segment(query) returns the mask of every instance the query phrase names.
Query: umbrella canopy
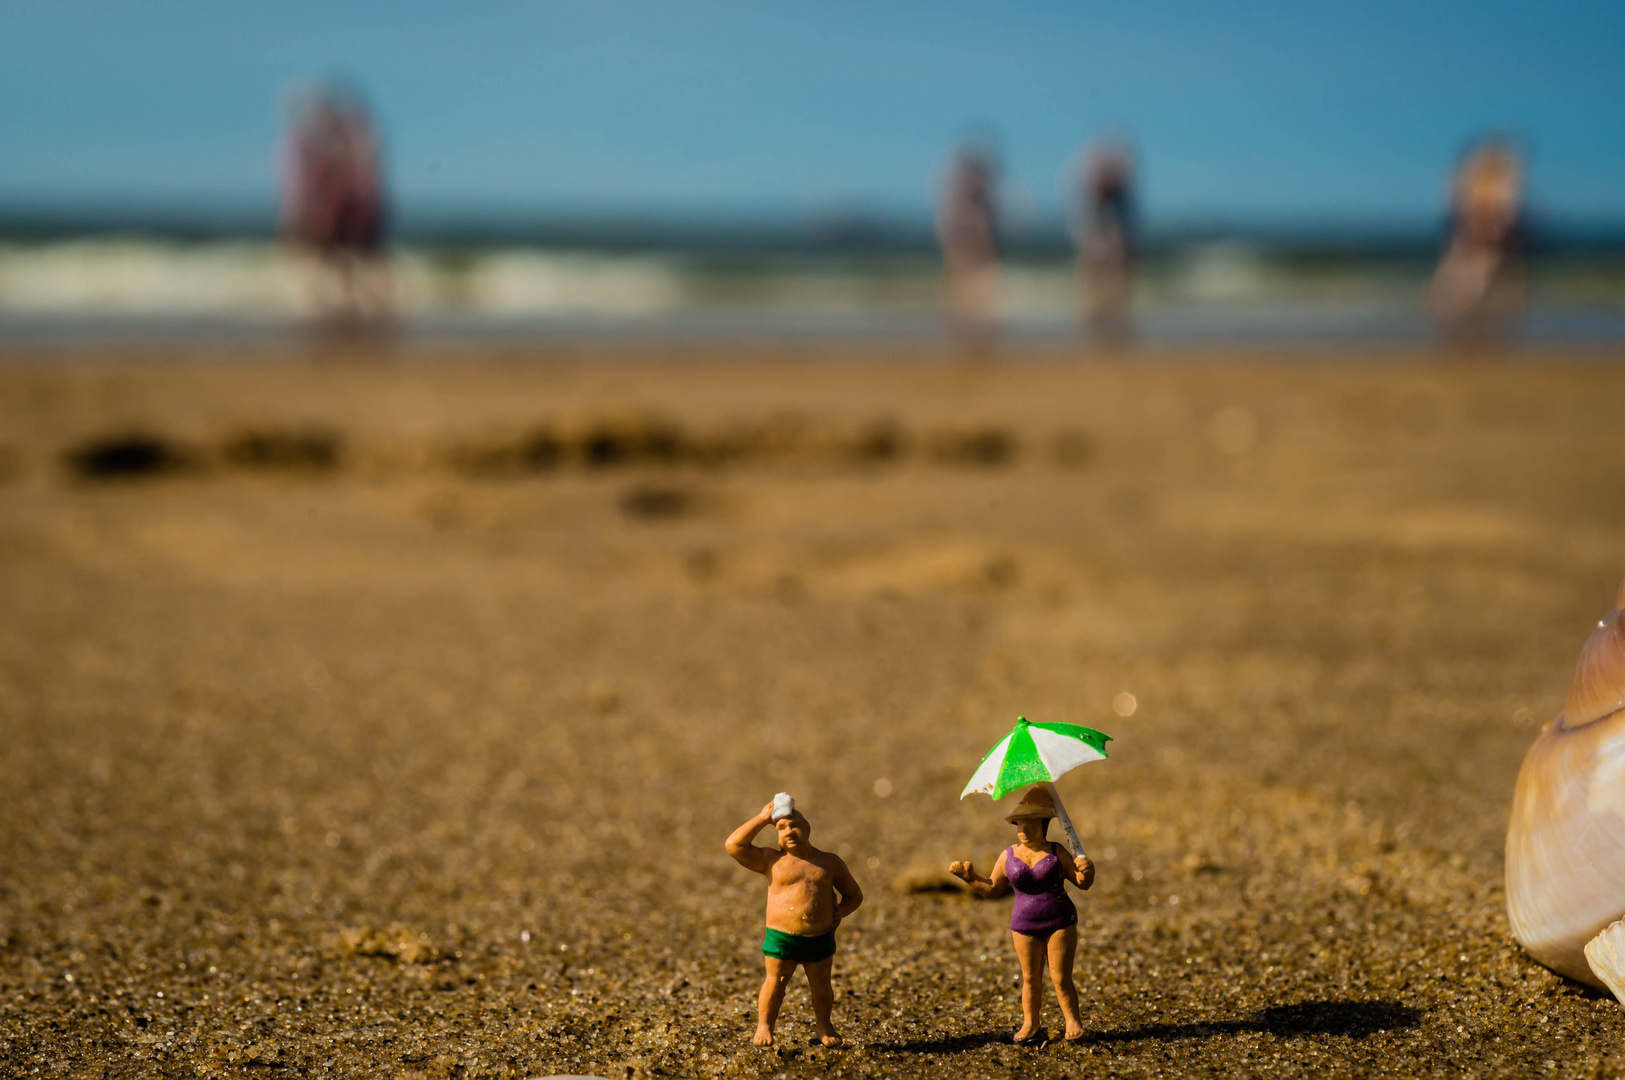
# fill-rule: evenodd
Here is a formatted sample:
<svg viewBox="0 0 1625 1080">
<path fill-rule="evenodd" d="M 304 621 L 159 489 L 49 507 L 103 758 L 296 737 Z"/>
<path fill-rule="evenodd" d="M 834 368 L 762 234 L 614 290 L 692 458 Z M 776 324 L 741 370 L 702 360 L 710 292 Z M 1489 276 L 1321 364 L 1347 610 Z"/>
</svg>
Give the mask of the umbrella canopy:
<svg viewBox="0 0 1625 1080">
<path fill-rule="evenodd" d="M 1111 736 L 1086 727 L 1061 723 L 1032 723 L 1019 716 L 1016 725 L 986 756 L 961 794 L 962 799 L 972 793 L 986 793 L 997 799 L 1024 785 L 1051 782 L 1078 765 L 1106 758 L 1105 745 Z"/>
</svg>

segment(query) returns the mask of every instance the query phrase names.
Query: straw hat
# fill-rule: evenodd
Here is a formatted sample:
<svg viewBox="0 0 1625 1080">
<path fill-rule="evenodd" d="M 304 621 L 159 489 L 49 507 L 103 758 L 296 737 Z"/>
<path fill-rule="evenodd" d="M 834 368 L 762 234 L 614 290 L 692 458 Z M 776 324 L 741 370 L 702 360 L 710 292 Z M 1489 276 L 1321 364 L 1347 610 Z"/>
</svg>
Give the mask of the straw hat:
<svg viewBox="0 0 1625 1080">
<path fill-rule="evenodd" d="M 1019 819 L 1044 818 L 1053 818 L 1057 816 L 1054 798 L 1046 787 L 1036 786 L 1028 789 L 1017 806 L 1006 817 L 1007 822 L 1014 823 Z"/>
</svg>

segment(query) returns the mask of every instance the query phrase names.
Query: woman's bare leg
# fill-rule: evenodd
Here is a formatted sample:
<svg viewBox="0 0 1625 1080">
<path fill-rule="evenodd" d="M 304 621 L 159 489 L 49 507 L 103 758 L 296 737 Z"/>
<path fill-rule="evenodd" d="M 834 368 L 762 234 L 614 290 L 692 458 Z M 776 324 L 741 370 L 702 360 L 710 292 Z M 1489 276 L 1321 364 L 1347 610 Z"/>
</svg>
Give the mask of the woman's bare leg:
<svg viewBox="0 0 1625 1080">
<path fill-rule="evenodd" d="M 824 1047 L 842 1046 L 842 1040 L 832 1023 L 831 1017 L 833 1001 L 831 978 L 834 956 L 830 956 L 821 961 L 802 965 L 808 981 L 815 1022 L 815 1029 Z"/>
<path fill-rule="evenodd" d="M 1018 1042 L 1034 1035 L 1039 1029 L 1043 994 L 1042 983 L 1046 962 L 1046 941 L 1012 931 L 1012 936 L 1022 971 L 1022 997 L 1023 1023 L 1014 1036 Z"/>
<path fill-rule="evenodd" d="M 768 1046 L 773 1044 L 773 1032 L 788 983 L 796 968 L 796 962 L 766 955 L 765 960 L 766 975 L 758 1000 L 758 1027 L 753 1037 L 753 1043 L 760 1046 Z"/>
<path fill-rule="evenodd" d="M 1066 1025 L 1065 1038 L 1076 1039 L 1085 1034 L 1079 1014 L 1077 989 L 1074 982 L 1073 971 L 1078 932 L 1077 926 L 1073 925 L 1050 935 L 1047 945 L 1049 967 Z"/>
</svg>

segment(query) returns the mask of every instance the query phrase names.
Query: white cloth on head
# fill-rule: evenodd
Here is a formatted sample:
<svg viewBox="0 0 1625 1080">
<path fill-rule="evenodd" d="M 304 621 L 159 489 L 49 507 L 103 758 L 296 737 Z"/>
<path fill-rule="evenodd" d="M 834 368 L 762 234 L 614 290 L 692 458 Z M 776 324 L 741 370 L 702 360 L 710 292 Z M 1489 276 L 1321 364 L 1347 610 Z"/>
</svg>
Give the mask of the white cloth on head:
<svg viewBox="0 0 1625 1080">
<path fill-rule="evenodd" d="M 771 820 L 775 822 L 783 818 L 789 817 L 795 810 L 795 801 L 788 793 L 781 792 L 774 795 Z"/>
</svg>

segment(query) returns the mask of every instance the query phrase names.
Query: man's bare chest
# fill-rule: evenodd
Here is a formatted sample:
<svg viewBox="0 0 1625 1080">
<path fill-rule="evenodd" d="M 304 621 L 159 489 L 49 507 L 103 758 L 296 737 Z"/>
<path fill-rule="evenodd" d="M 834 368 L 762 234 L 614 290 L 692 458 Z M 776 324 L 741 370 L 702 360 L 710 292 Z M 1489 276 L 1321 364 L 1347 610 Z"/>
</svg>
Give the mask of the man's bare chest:
<svg viewBox="0 0 1625 1080">
<path fill-rule="evenodd" d="M 772 880 L 774 885 L 783 886 L 816 887 L 827 887 L 833 884 L 834 875 L 831 869 L 806 860 L 790 857 L 781 857 L 773 867 Z"/>
</svg>

